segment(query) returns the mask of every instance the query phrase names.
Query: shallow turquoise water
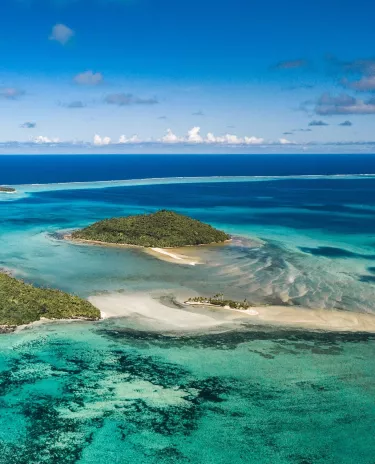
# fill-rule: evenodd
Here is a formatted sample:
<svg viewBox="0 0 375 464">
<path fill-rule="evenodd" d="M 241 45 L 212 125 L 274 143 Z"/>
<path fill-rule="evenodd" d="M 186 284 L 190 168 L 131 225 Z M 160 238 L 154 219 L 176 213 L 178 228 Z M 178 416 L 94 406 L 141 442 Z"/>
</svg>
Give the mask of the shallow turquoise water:
<svg viewBox="0 0 375 464">
<path fill-rule="evenodd" d="M 169 330 L 148 331 L 137 319 L 130 318 L 93 323 L 55 323 L 0 337 L 0 462 L 31 463 L 129 463 L 293 463 L 374 463 L 375 337 L 361 334 L 327 334 L 253 328 L 244 322 L 223 332 L 174 333 Z M 257 302 L 279 302 L 374 312 L 375 306 L 373 277 L 375 236 L 375 187 L 373 179 L 309 180 L 294 181 L 228 182 L 187 185 L 175 184 L 108 188 L 71 190 L 67 186 L 0 202 L 0 265 L 12 269 L 19 276 L 40 285 L 50 285 L 86 296 L 107 291 L 151 291 L 212 293 L 222 289 L 228 296 L 245 297 Z M 61 240 L 56 234 L 108 216 L 156 210 L 164 206 L 207 220 L 237 236 L 230 247 L 207 247 L 200 251 L 208 263 L 205 267 L 175 266 L 134 250 L 121 250 L 72 245 Z"/>
<path fill-rule="evenodd" d="M 245 462 L 274 463 L 372 463 L 374 448 L 373 436 L 375 377 L 375 339 L 359 335 L 348 336 L 252 331 L 243 330 L 219 335 L 168 336 L 152 333 L 130 331 L 113 321 L 95 325 L 78 324 L 48 326 L 1 337 L 1 434 L 2 450 L 0 462 L 83 462 L 124 462 L 167 463 L 173 462 L 214 463 Z"/>
</svg>

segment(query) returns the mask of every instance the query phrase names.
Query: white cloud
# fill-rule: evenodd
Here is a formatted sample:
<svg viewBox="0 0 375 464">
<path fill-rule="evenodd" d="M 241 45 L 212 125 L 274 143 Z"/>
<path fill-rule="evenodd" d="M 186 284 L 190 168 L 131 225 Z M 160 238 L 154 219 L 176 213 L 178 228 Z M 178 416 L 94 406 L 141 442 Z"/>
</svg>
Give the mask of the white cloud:
<svg viewBox="0 0 375 464">
<path fill-rule="evenodd" d="M 171 129 L 167 129 L 167 133 L 166 135 L 162 137 L 160 141 L 164 143 L 180 143 L 184 141 L 184 139 L 175 135 L 172 131 Z"/>
<path fill-rule="evenodd" d="M 196 143 L 202 143 L 203 141 L 203 139 L 201 135 L 200 134 L 200 127 L 194 127 L 188 131 L 187 140 L 187 142 Z"/>
<path fill-rule="evenodd" d="M 80 85 L 97 85 L 103 82 L 103 76 L 100 72 L 95 73 L 90 70 L 79 74 L 74 77 L 74 82 Z"/>
<path fill-rule="evenodd" d="M 229 144 L 227 145 L 256 145 L 264 143 L 264 138 L 259 138 L 252 136 L 250 137 L 246 136 L 243 138 L 237 136 L 233 134 L 225 134 L 224 136 L 220 136 L 216 137 L 213 133 L 208 133 L 206 137 L 203 141 L 206 143 Z"/>
<path fill-rule="evenodd" d="M 290 140 L 284 138 L 280 138 L 279 141 L 280 144 L 283 145 L 291 144 L 295 144 L 296 143 L 292 141 L 288 141 Z"/>
<path fill-rule="evenodd" d="M 216 142 L 216 138 L 213 133 L 208 133 L 206 137 L 206 143 L 214 143 Z"/>
<path fill-rule="evenodd" d="M 223 144 L 237 145 L 245 143 L 244 142 L 244 140 L 236 135 L 230 134 L 225 134 L 224 136 L 220 137 L 217 138 L 217 142 Z"/>
<path fill-rule="evenodd" d="M 264 143 L 264 138 L 250 137 L 247 136 L 243 138 L 233 134 L 226 134 L 222 136 L 216 136 L 211 132 L 207 133 L 206 137 L 202 137 L 200 131 L 200 127 L 197 126 L 190 129 L 185 137 L 180 137 L 173 133 L 171 129 L 167 129 L 167 134 L 159 141 L 166 143 L 193 143 L 210 144 L 233 145 L 255 145 Z"/>
<path fill-rule="evenodd" d="M 124 135 L 121 135 L 118 142 L 120 144 L 131 144 L 140 143 L 142 142 L 138 136 L 136 135 L 134 135 L 129 138 Z"/>
<path fill-rule="evenodd" d="M 103 137 L 99 136 L 101 135 L 96 134 L 94 137 L 94 142 L 93 140 L 94 145 L 99 146 L 107 145 L 111 144 L 111 138 L 107 136 Z"/>
<path fill-rule="evenodd" d="M 52 40 L 59 42 L 62 46 L 68 43 L 70 39 L 74 36 L 74 31 L 67 26 L 63 24 L 56 24 L 52 29 L 51 35 L 50 35 L 49 39 Z"/>
<path fill-rule="evenodd" d="M 250 145 L 255 145 L 264 143 L 264 139 L 262 138 L 258 138 L 253 136 L 249 137 L 245 136 L 244 140 L 245 144 Z"/>
<path fill-rule="evenodd" d="M 35 143 L 40 144 L 47 144 L 56 143 L 60 143 L 60 139 L 58 138 L 53 138 L 51 139 L 45 136 L 40 135 L 40 136 L 35 137 L 31 140 Z"/>
</svg>

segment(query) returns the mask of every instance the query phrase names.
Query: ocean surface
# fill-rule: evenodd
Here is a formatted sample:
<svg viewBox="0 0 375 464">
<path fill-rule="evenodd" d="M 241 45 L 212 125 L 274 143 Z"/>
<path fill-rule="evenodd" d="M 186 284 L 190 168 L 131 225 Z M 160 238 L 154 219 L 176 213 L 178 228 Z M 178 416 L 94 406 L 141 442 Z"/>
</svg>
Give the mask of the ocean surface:
<svg viewBox="0 0 375 464">
<path fill-rule="evenodd" d="M 257 304 L 279 304 L 375 313 L 375 156 L 342 155 L 162 156 L 73 156 L 0 156 L 0 184 L 16 185 L 17 194 L 0 194 L 0 267 L 12 270 L 16 276 L 40 286 L 51 286 L 87 297 L 104 294 L 151 295 L 173 308 L 175 296 L 220 293 Z M 358 333 L 326 333 L 253 326 L 245 319 L 218 330 L 207 329 L 175 331 L 156 323 L 139 309 L 123 318 L 109 319 L 96 323 L 51 323 L 0 336 L 0 463 L 154 463 L 365 464 L 375 464 L 375 336 Z M 232 234 L 234 238 L 229 246 L 202 247 L 203 266 L 184 266 L 164 262 L 135 249 L 119 249 L 73 245 L 61 239 L 61 234 L 106 217 L 149 212 L 167 208 L 203 220 Z"/>
</svg>

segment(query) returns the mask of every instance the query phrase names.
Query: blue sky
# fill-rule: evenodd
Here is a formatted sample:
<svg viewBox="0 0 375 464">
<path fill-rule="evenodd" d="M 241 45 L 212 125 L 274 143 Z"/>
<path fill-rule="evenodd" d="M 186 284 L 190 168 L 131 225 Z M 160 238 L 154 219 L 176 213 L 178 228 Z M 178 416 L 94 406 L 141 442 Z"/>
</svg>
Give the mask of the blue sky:
<svg viewBox="0 0 375 464">
<path fill-rule="evenodd" d="M 2 0 L 0 41 L 1 53 L 0 82 L 0 151 L 115 151 L 235 151 L 373 151 L 375 139 L 375 35 L 373 24 L 375 8 L 370 1 L 357 1 L 235 0 L 230 2 L 207 0 L 184 2 L 171 0 Z"/>
</svg>

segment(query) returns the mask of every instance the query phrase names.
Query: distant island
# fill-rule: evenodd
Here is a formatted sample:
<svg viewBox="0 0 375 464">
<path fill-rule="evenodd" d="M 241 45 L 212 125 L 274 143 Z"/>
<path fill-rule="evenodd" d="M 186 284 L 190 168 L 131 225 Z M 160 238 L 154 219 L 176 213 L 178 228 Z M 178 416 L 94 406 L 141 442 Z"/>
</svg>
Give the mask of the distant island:
<svg viewBox="0 0 375 464">
<path fill-rule="evenodd" d="M 95 223 L 81 230 L 76 231 L 66 238 L 88 241 L 95 243 L 129 245 L 151 248 L 167 248 L 191 246 L 205 245 L 221 243 L 229 240 L 230 236 L 224 232 L 216 229 L 209 225 L 186 216 L 170 211 L 162 210 L 155 213 L 144 215 L 139 215 L 107 219 Z"/>
<path fill-rule="evenodd" d="M 72 319 L 95 320 L 100 319 L 100 311 L 89 302 L 77 296 L 65 293 L 59 290 L 52 289 L 38 288 L 17 279 L 6 273 L 0 272 L 0 331 L 7 332 L 15 329 L 17 326 L 33 322 L 38 321 L 42 318 L 49 319 Z"/>
<path fill-rule="evenodd" d="M 7 193 L 15 193 L 16 191 L 16 189 L 11 187 L 8 187 L 0 186 L 0 192 Z"/>
</svg>

